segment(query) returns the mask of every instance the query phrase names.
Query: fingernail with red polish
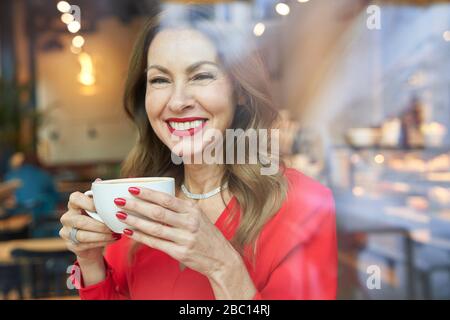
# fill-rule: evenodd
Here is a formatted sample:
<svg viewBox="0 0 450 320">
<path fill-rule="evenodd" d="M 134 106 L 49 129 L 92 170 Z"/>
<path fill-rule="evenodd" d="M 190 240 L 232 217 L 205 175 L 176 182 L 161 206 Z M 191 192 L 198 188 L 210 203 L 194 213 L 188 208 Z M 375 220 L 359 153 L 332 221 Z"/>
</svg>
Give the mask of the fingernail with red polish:
<svg viewBox="0 0 450 320">
<path fill-rule="evenodd" d="M 117 214 L 116 212 L 116 217 L 121 220 L 125 220 L 126 219 L 128 215 L 126 213 L 122 212 L 118 212 Z"/>
<path fill-rule="evenodd" d="M 134 235 L 133 234 L 133 231 L 129 229 L 124 229 L 123 231 L 125 235 L 130 236 Z"/>
<path fill-rule="evenodd" d="M 127 190 L 132 194 L 135 195 L 139 195 L 140 191 L 140 189 L 136 187 L 131 187 Z"/>
<path fill-rule="evenodd" d="M 122 198 L 116 198 L 115 200 L 114 198 L 114 203 L 118 206 L 124 206 L 126 204 L 126 200 Z"/>
<path fill-rule="evenodd" d="M 121 237 L 121 234 L 115 233 L 113 234 L 113 238 L 117 240 L 121 239 L 122 235 Z"/>
</svg>

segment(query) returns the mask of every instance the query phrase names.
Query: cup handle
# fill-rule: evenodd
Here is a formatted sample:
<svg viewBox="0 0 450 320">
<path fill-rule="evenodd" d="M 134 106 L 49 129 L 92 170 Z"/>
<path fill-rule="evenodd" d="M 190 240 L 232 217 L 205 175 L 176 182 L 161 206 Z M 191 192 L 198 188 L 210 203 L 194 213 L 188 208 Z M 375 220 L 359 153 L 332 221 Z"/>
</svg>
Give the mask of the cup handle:
<svg viewBox="0 0 450 320">
<path fill-rule="evenodd" d="M 104 222 L 100 216 L 97 213 L 86 210 L 85 210 L 88 215 L 98 221 L 104 223 Z M 92 197 L 93 195 L 93 194 L 92 190 L 89 190 L 84 193 L 87 196 Z"/>
</svg>

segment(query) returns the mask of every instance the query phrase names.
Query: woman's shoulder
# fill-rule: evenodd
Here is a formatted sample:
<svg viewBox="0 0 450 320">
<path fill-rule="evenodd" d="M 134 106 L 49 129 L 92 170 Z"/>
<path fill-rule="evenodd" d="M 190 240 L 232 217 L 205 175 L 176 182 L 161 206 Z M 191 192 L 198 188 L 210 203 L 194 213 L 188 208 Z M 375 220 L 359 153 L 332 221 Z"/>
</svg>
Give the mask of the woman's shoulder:
<svg viewBox="0 0 450 320">
<path fill-rule="evenodd" d="M 285 207 L 289 207 L 302 208 L 302 211 L 296 210 L 296 212 L 303 213 L 310 210 L 325 209 L 330 209 L 330 205 L 333 205 L 333 197 L 330 189 L 319 182 L 308 176 L 293 168 L 286 168 L 284 173 L 288 186 L 286 198 L 283 205 Z"/>
</svg>

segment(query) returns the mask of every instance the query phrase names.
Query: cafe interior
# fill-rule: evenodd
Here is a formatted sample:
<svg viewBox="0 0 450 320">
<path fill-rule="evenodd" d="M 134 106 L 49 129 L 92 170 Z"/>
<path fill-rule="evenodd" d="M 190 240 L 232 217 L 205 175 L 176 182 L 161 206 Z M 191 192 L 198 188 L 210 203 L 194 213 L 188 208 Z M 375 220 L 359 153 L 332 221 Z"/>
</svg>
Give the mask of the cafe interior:
<svg viewBox="0 0 450 320">
<path fill-rule="evenodd" d="M 190 2 L 205 9 L 205 18 L 219 24 L 239 29 L 256 44 L 268 71 L 274 98 L 280 110 L 280 152 L 288 165 L 321 182 L 333 191 L 336 208 L 338 244 L 338 299 L 406 299 L 450 299 L 450 1 L 424 0 L 270 0 L 224 1 L 204 0 Z M 66 211 L 69 195 L 76 191 L 88 191 L 96 178 L 111 179 L 120 177 L 120 168 L 136 137 L 136 130 L 124 114 L 122 96 L 131 50 L 140 29 L 148 18 L 168 8 L 175 20 L 185 13 L 186 1 L 154 0 L 78 0 L 74 1 L 38 0 L 1 0 L 0 5 L 0 299 L 79 299 L 77 290 L 67 280 L 75 258 L 59 235 L 61 215 Z"/>
</svg>

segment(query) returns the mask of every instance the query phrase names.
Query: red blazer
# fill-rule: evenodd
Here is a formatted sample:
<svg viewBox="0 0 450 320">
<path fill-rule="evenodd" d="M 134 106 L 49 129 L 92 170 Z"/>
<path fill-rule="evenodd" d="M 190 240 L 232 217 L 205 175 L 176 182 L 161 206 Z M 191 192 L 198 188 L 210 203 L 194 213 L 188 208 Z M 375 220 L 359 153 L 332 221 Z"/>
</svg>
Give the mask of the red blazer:
<svg viewBox="0 0 450 320">
<path fill-rule="evenodd" d="M 257 290 L 254 299 L 335 299 L 337 288 L 337 248 L 334 201 L 330 190 L 308 177 L 293 169 L 287 169 L 285 173 L 289 184 L 287 197 L 281 209 L 266 223 L 260 234 L 254 267 L 248 262 L 248 257 L 244 256 L 247 268 Z M 129 259 L 130 238 L 122 237 L 122 239 L 108 247 L 105 254 L 106 272 L 106 279 L 100 283 L 86 287 L 81 287 L 79 291 L 81 299 L 184 299 L 188 300 L 199 299 L 214 299 L 214 294 L 207 278 L 201 274 L 188 268 L 181 271 L 178 262 L 163 252 L 142 245 L 136 252 L 132 265 Z M 236 219 L 229 225 L 224 222 L 234 206 L 240 208 L 234 196 L 214 225 L 230 240 L 238 224 Z"/>
</svg>

